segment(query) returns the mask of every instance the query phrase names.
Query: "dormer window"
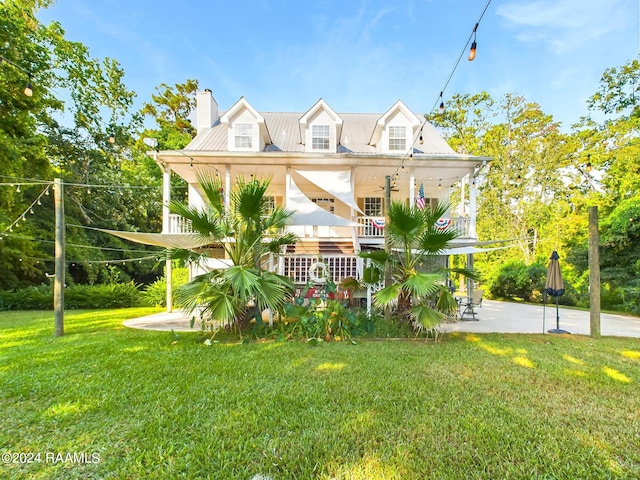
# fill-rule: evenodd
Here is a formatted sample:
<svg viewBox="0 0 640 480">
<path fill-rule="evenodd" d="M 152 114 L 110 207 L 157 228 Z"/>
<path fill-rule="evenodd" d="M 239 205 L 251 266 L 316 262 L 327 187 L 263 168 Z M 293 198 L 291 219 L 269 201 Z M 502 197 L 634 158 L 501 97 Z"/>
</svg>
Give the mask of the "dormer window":
<svg viewBox="0 0 640 480">
<path fill-rule="evenodd" d="M 234 125 L 235 135 L 235 148 L 252 148 L 253 132 L 253 124 L 240 123 Z"/>
<path fill-rule="evenodd" d="M 402 151 L 406 150 L 406 126 L 389 126 L 389 150 L 394 151 Z"/>
<path fill-rule="evenodd" d="M 330 129 L 329 125 L 312 125 L 312 150 L 329 150 L 330 144 Z"/>
</svg>

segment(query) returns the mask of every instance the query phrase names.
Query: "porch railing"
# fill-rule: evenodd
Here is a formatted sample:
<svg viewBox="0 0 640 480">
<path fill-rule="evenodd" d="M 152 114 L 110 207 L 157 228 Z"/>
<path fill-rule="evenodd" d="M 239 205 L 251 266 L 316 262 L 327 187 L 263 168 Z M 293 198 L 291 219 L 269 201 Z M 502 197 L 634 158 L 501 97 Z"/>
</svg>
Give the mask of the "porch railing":
<svg viewBox="0 0 640 480">
<path fill-rule="evenodd" d="M 357 231 L 358 237 L 377 238 L 384 238 L 384 227 L 385 217 L 357 217 L 353 220 L 358 224 Z M 455 217 L 451 219 L 452 221 L 452 226 L 458 233 L 461 238 L 469 238 L 470 224 L 470 219 L 467 217 Z"/>
<path fill-rule="evenodd" d="M 289 227 L 289 231 L 296 233 L 302 240 L 306 237 L 350 237 L 349 231 L 351 227 L 339 227 L 300 226 L 296 227 Z M 359 225 L 356 228 L 357 236 L 369 238 L 384 238 L 384 217 L 357 217 L 353 220 Z M 191 222 L 176 214 L 170 214 L 168 233 L 193 233 Z M 467 217 L 455 217 L 451 219 L 452 221 L 452 226 L 462 238 L 469 238 L 470 224 L 470 219 Z"/>
<path fill-rule="evenodd" d="M 187 233 L 193 233 L 191 222 L 177 214 L 170 214 L 169 217 L 168 233 L 176 234 Z"/>
</svg>

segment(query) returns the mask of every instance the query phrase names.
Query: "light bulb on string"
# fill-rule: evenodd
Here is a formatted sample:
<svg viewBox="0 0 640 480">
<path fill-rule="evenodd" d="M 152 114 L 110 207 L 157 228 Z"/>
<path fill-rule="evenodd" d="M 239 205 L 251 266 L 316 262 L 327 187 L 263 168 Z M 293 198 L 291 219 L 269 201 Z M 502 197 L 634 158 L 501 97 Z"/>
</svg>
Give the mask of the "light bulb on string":
<svg viewBox="0 0 640 480">
<path fill-rule="evenodd" d="M 473 42 L 472 42 L 468 58 L 469 61 L 473 61 L 476 57 L 477 44 L 476 39 L 476 34 L 477 28 L 479 24 L 477 23 L 476 23 L 473 30 Z"/>
<path fill-rule="evenodd" d="M 45 192 L 45 195 L 48 195 L 46 196 L 50 195 L 49 192 L 49 188 L 48 186 Z"/>
<path fill-rule="evenodd" d="M 438 189 L 441 189 L 442 188 L 442 184 L 440 179 L 438 186 Z"/>
<path fill-rule="evenodd" d="M 42 204 L 40 198 L 38 198 L 37 203 L 38 206 L 41 206 Z"/>
<path fill-rule="evenodd" d="M 113 133 L 110 133 L 109 137 L 108 138 L 108 142 L 111 144 L 115 144 L 115 137 Z"/>
<path fill-rule="evenodd" d="M 32 214 L 34 214 L 34 211 L 32 207 L 30 210 L 30 214 L 34 215 Z"/>
<path fill-rule="evenodd" d="M 20 185 L 18 185 L 16 189 L 16 192 L 19 193 L 21 192 Z"/>
<path fill-rule="evenodd" d="M 421 146 L 424 142 L 424 141 L 423 137 L 422 132 L 419 137 L 419 142 Z"/>
<path fill-rule="evenodd" d="M 443 92 L 440 92 L 440 101 L 441 99 L 439 106 L 439 114 L 443 114 L 445 109 L 444 103 L 443 100 Z"/>
<path fill-rule="evenodd" d="M 31 83 L 31 75 L 29 75 L 29 79 L 26 85 L 24 90 L 24 94 L 28 97 L 32 97 L 33 93 L 33 91 Z"/>
</svg>

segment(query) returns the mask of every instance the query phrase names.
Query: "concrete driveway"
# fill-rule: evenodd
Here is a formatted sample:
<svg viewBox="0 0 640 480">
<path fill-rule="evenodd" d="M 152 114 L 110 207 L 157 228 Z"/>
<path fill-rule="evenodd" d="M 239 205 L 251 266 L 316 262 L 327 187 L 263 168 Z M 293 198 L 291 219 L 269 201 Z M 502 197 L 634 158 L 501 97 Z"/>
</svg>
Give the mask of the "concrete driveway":
<svg viewBox="0 0 640 480">
<path fill-rule="evenodd" d="M 443 328 L 447 332 L 506 333 L 535 333 L 539 334 L 556 327 L 556 312 L 555 305 L 547 305 L 546 309 L 541 306 L 516 303 L 483 300 L 482 307 L 478 308 L 476 316 L 479 321 L 467 320 L 443 324 Z M 170 331 L 196 331 L 200 328 L 198 322 L 191 330 L 189 317 L 181 312 L 177 311 L 170 313 L 161 313 L 125 321 L 123 325 L 133 328 Z M 601 318 L 601 335 L 606 336 L 640 337 L 640 317 L 627 316 L 602 313 Z M 589 312 L 560 307 L 559 311 L 560 319 L 560 328 L 573 334 L 590 335 L 590 329 Z"/>
<path fill-rule="evenodd" d="M 444 324 L 444 329 L 448 332 L 467 332 L 488 333 L 492 332 L 507 333 L 543 333 L 556 328 L 556 309 L 555 304 L 544 306 L 486 300 L 482 300 L 482 307 L 476 309 L 476 316 L 479 321 L 467 320 Z M 611 336 L 640 337 L 640 317 L 636 317 L 613 314 L 602 313 L 600 323 L 602 336 Z M 573 334 L 590 335 L 590 312 L 561 307 L 559 309 L 559 328 Z"/>
</svg>

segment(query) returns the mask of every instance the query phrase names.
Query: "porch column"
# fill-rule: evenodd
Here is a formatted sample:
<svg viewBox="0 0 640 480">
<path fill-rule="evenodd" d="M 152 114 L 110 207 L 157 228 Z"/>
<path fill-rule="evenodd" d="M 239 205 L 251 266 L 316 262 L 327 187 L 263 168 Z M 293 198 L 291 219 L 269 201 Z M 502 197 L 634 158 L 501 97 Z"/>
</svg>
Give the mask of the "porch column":
<svg viewBox="0 0 640 480">
<path fill-rule="evenodd" d="M 228 163 L 225 167 L 225 186 L 224 197 L 225 207 L 228 208 L 230 203 L 231 178 L 231 168 L 229 164 Z"/>
<path fill-rule="evenodd" d="M 459 213 L 459 217 L 464 217 L 465 215 L 465 184 L 464 180 L 461 180 L 460 185 L 460 198 Z"/>
<path fill-rule="evenodd" d="M 413 169 L 413 168 L 410 169 L 409 186 L 409 205 L 412 209 L 415 205 L 415 173 Z"/>
<path fill-rule="evenodd" d="M 286 167 L 285 184 L 285 208 L 288 208 L 290 201 L 291 178 L 290 168 L 289 166 Z"/>
<path fill-rule="evenodd" d="M 171 233 L 170 220 L 170 213 L 169 206 L 171 199 L 171 171 L 169 166 L 165 165 L 163 172 L 163 233 Z M 172 263 L 168 252 L 165 263 L 166 295 L 166 306 L 167 312 L 172 312 Z"/>
<path fill-rule="evenodd" d="M 476 224 L 476 187 L 473 185 L 475 178 L 472 172 L 469 176 L 469 216 L 470 216 L 468 237 L 472 238 L 477 239 Z"/>
</svg>

